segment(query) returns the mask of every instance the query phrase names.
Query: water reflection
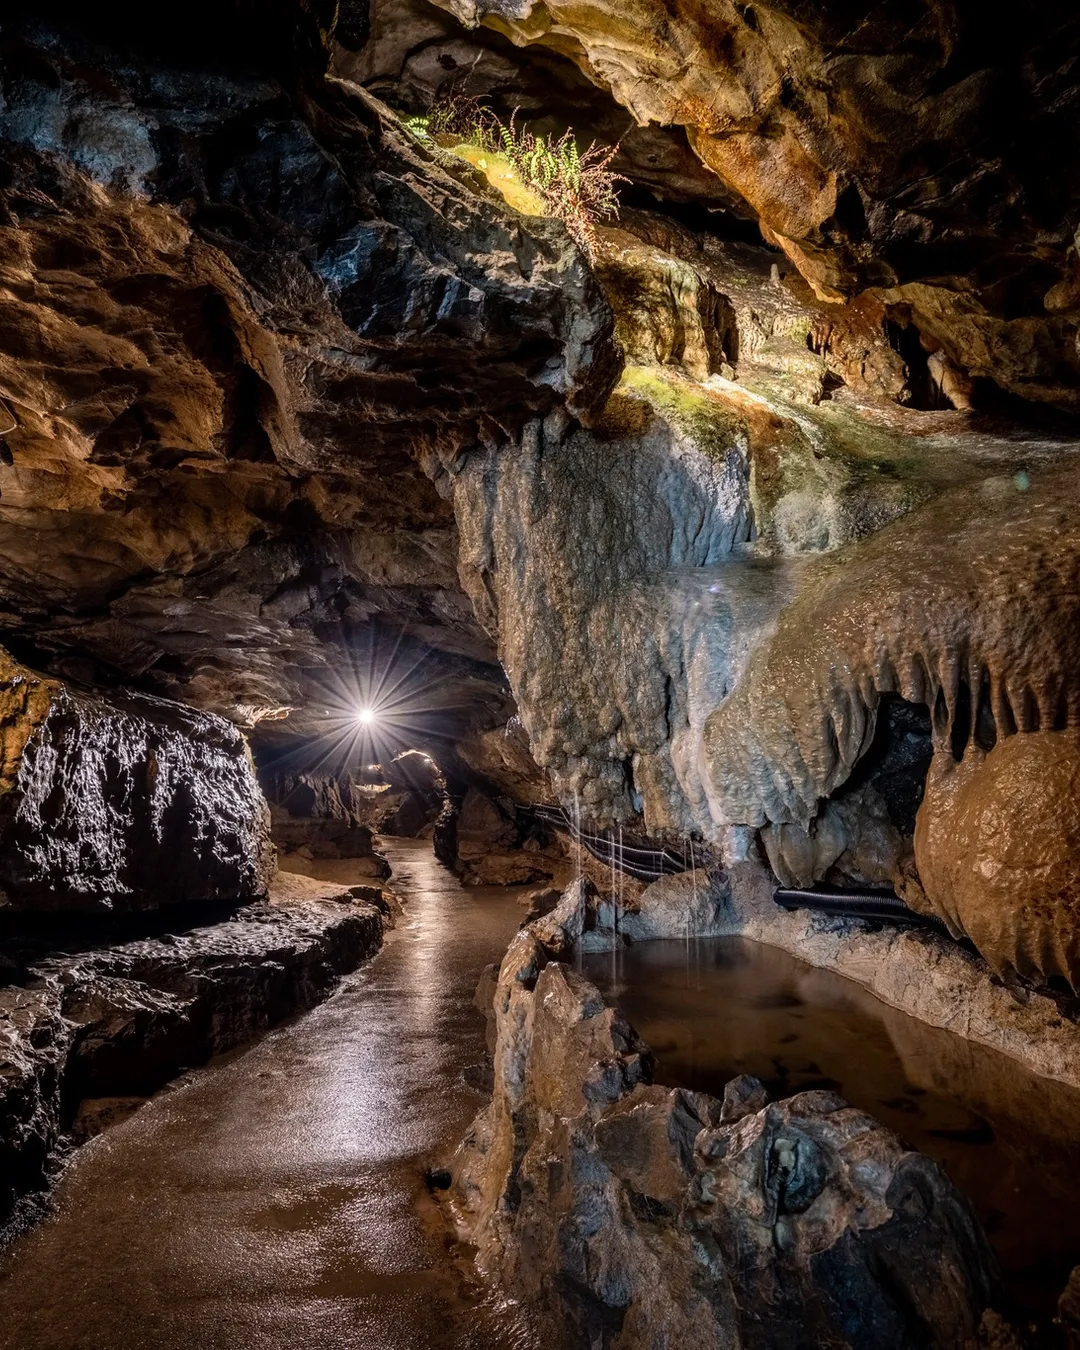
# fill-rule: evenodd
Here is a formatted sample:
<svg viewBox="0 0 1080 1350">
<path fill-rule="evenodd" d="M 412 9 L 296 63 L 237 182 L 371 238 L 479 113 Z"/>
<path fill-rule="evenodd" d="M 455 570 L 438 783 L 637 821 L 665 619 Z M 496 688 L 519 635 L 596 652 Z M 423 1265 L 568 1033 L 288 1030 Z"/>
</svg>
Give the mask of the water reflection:
<svg viewBox="0 0 1080 1350">
<path fill-rule="evenodd" d="M 465 1077 L 484 1057 L 484 1026 L 471 1000 L 484 964 L 500 958 L 521 919 L 520 888 L 463 888 L 421 840 L 385 840 L 405 912 L 383 950 L 326 1003 L 172 1086 L 125 1121 L 80 1150 L 56 1192 L 56 1213 L 0 1254 L 0 1350 L 495 1350 L 535 1350 L 541 1341 L 535 1320 L 491 1295 L 447 1242 L 446 1230 L 423 1181 L 427 1167 L 444 1163 L 484 1100 Z M 311 868 L 352 884 L 368 880 L 346 860 Z"/>
<path fill-rule="evenodd" d="M 976 1206 L 1000 1261 L 1008 1294 L 1020 1310 L 1047 1320 L 1072 1267 L 1080 1261 L 1080 1091 L 1034 1076 L 1013 1060 L 885 1006 L 866 991 L 835 974 L 809 966 L 786 953 L 738 937 L 690 941 L 657 941 L 583 959 L 583 972 L 618 1003 L 655 1052 L 658 1082 L 721 1094 L 724 1083 L 738 1073 L 754 1073 L 777 1097 L 812 1088 L 831 1088 L 893 1129 L 910 1144 L 939 1161 Z"/>
</svg>

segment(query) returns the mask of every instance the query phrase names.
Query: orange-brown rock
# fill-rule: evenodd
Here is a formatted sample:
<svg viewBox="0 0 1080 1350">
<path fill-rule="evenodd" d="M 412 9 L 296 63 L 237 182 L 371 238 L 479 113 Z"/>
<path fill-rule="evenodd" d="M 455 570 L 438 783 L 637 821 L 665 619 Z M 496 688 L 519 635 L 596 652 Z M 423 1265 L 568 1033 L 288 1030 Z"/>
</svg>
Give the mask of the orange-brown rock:
<svg viewBox="0 0 1080 1350">
<path fill-rule="evenodd" d="M 450 703 L 482 708 L 496 683 L 493 654 L 456 580 L 453 514 L 435 483 L 480 436 L 503 435 L 531 411 L 601 401 L 617 370 L 609 310 L 561 227 L 515 216 L 460 164 L 456 171 L 411 140 L 393 116 L 359 89 L 328 78 L 317 5 L 281 3 L 261 16 L 257 35 L 226 5 L 218 16 L 215 64 L 203 61 L 190 15 L 163 34 L 133 11 L 124 24 L 59 5 L 4 15 L 3 60 L 9 81 L 0 118 L 0 621 L 47 670 L 91 680 L 118 677 L 250 723 L 291 709 L 323 717 L 329 648 L 383 622 L 401 636 L 405 655 L 434 649 Z"/>
<path fill-rule="evenodd" d="M 1075 985 L 1080 981 L 1080 730 L 1038 731 L 1002 739 L 987 753 L 972 745 L 958 764 L 946 751 L 934 756 L 916 826 L 915 855 L 926 907 L 946 920 L 955 935 L 968 937 L 999 972 L 1009 967 L 1028 977 L 1065 976 Z"/>
<path fill-rule="evenodd" d="M 1068 282 L 1075 269 L 1074 231 L 1080 183 L 1071 166 L 1077 162 L 1076 13 L 1062 2 L 1027 10 L 1013 22 L 991 22 L 976 0 L 931 6 L 896 0 L 880 5 L 715 0 L 708 5 L 664 0 L 436 0 L 468 26 L 488 26 L 523 47 L 536 46 L 572 62 L 645 125 L 683 128 L 699 158 L 757 217 L 767 240 L 782 249 L 823 299 L 839 300 L 875 286 L 914 309 L 917 321 L 959 367 L 1028 397 L 1075 405 L 1080 391 L 1080 363 L 1075 344 L 1080 308 Z"/>
</svg>

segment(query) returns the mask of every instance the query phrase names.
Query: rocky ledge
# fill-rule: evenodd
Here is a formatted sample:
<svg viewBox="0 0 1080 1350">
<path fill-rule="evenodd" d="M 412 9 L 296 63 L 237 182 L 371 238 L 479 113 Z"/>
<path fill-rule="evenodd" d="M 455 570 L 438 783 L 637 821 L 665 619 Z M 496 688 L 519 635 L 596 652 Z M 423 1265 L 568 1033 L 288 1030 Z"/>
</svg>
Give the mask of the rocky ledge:
<svg viewBox="0 0 1080 1350">
<path fill-rule="evenodd" d="M 745 1076 L 729 1082 L 723 1100 L 650 1083 L 650 1050 L 591 984 L 558 959 L 572 953 L 581 938 L 586 883 L 577 882 L 552 912 L 521 929 L 502 963 L 494 994 L 495 1084 L 492 1102 L 478 1117 L 455 1158 L 453 1196 L 461 1235 L 476 1246 L 481 1269 L 560 1326 L 564 1344 L 592 1349 L 687 1345 L 777 1350 L 807 1346 L 960 1347 L 1007 1343 L 1008 1329 L 991 1309 L 996 1273 L 989 1246 L 965 1199 L 935 1162 L 906 1148 L 891 1132 L 832 1092 L 807 1092 L 770 1104 L 760 1082 Z"/>
<path fill-rule="evenodd" d="M 158 919 L 158 935 L 133 935 L 130 918 L 104 931 L 100 922 L 60 927 L 52 916 L 48 927 L 24 917 L 0 933 L 0 1225 L 11 1222 L 22 1202 L 44 1191 L 71 1143 L 94 1132 L 94 1121 L 131 1109 L 185 1068 L 243 1043 L 289 1014 L 313 1005 L 380 945 L 389 904 L 379 887 L 346 887 L 278 873 L 265 900 L 209 916 L 205 904 L 199 908 L 199 926 L 185 927 L 179 909 Z"/>
</svg>

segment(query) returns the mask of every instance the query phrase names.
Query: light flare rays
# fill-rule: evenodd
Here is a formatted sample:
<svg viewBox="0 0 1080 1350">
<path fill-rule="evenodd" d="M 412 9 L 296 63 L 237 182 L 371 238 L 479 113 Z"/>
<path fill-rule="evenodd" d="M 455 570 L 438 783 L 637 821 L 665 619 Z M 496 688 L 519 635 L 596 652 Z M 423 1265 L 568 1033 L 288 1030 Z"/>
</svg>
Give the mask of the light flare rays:
<svg viewBox="0 0 1080 1350">
<path fill-rule="evenodd" d="M 317 719 L 318 733 L 295 751 L 304 758 L 303 772 L 336 776 L 364 764 L 385 762 L 414 745 L 444 738 L 446 717 L 460 710 L 451 696 L 456 681 L 440 668 L 429 648 L 418 652 L 399 633 L 380 651 L 377 642 L 365 643 L 363 650 L 340 648 L 336 665 L 324 669 L 314 683 L 309 707 L 313 719 Z"/>
</svg>

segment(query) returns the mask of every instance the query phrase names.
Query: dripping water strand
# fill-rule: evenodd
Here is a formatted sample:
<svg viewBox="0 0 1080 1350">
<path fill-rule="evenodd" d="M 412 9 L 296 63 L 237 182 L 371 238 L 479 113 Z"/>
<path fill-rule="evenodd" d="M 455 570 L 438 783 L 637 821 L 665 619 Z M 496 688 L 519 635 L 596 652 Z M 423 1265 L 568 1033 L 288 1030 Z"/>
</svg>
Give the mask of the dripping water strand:
<svg viewBox="0 0 1080 1350">
<path fill-rule="evenodd" d="M 611 874 L 612 940 L 611 952 L 612 956 L 612 979 L 614 983 L 616 972 L 616 956 L 618 925 L 617 902 L 617 856 L 613 840 L 611 852 L 610 870 Z"/>
<path fill-rule="evenodd" d="M 581 817 L 581 803 L 579 791 L 574 791 L 573 817 L 570 823 L 570 829 L 571 837 L 575 844 L 576 858 L 575 885 L 583 886 L 583 867 Z M 575 960 L 576 967 L 580 970 L 582 962 L 582 944 L 579 940 L 575 945 L 576 949 Z"/>
<path fill-rule="evenodd" d="M 693 900 L 691 908 L 687 911 L 686 924 L 685 959 L 687 984 L 689 987 L 689 972 L 692 916 L 696 914 L 697 904 L 697 893 L 696 870 L 692 837 L 687 839 L 689 853 Z"/>
</svg>

